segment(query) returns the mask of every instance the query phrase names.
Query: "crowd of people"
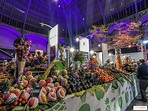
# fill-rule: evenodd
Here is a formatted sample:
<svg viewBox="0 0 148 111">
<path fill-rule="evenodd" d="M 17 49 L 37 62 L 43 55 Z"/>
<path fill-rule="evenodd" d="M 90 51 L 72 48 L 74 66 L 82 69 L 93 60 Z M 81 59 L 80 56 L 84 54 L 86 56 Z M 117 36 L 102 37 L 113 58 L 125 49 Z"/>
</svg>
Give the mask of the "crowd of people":
<svg viewBox="0 0 148 111">
<path fill-rule="evenodd" d="M 135 72 L 136 69 L 139 64 L 139 61 L 136 62 L 134 59 L 133 61 L 131 60 L 127 57 L 126 56 L 125 60 L 123 60 L 122 66 L 124 71 L 131 73 Z M 103 65 L 105 67 L 115 68 L 116 66 L 117 65 L 113 62 L 111 62 L 111 61 L 108 57 Z"/>
</svg>

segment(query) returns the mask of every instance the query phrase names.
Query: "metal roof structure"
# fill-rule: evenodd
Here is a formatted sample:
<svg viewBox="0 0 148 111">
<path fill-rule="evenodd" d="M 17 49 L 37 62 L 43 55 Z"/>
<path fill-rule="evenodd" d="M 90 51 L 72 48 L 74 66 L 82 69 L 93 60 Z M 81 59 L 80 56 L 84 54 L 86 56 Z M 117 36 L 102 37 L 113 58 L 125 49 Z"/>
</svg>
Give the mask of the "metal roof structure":
<svg viewBox="0 0 148 111">
<path fill-rule="evenodd" d="M 108 24 L 114 21 L 116 21 L 136 13 L 136 11 L 140 11 L 148 8 L 148 0 L 0 0 L 0 22 L 8 24 L 22 29 L 23 30 L 27 30 L 38 33 L 47 35 L 49 28 L 45 27 L 41 27 L 40 23 L 44 23 L 49 25 L 53 27 L 57 24 L 59 24 L 59 31 L 60 36 L 65 37 L 75 36 L 82 33 L 86 32 L 90 28 L 92 24 Z"/>
</svg>

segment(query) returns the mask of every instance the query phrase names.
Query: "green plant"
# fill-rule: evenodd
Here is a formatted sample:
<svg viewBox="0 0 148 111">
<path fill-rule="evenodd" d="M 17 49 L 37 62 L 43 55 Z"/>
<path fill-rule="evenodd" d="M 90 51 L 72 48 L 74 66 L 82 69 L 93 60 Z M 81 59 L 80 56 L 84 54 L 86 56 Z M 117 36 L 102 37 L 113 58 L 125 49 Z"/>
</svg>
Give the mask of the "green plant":
<svg viewBox="0 0 148 111">
<path fill-rule="evenodd" d="M 74 61 L 81 61 L 79 62 L 83 63 L 85 59 L 84 52 L 80 51 L 75 51 L 74 54 Z"/>
</svg>

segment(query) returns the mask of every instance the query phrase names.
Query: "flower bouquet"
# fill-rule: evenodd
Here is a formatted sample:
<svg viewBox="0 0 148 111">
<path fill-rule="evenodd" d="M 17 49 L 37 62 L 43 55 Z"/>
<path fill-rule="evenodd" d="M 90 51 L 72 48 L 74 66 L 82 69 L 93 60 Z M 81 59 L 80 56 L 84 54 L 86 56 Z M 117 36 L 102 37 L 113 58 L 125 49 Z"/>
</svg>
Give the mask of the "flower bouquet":
<svg viewBox="0 0 148 111">
<path fill-rule="evenodd" d="M 25 65 L 26 59 L 30 49 L 31 43 L 32 42 L 27 40 L 29 39 L 25 38 L 26 39 L 21 38 L 17 38 L 14 42 L 14 45 L 16 49 L 17 58 L 18 62 L 17 61 L 18 69 L 18 73 L 20 77 L 23 72 Z"/>
</svg>

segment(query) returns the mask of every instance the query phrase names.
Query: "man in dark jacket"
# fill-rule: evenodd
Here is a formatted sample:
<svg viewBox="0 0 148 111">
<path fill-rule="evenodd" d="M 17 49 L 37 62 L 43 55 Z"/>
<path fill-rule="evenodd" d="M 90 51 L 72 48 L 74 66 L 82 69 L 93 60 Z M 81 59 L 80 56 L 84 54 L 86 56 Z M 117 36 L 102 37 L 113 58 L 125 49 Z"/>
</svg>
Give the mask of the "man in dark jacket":
<svg viewBox="0 0 148 111">
<path fill-rule="evenodd" d="M 148 86 L 148 65 L 145 61 L 144 59 L 140 59 L 139 62 L 140 60 L 140 65 L 137 70 L 137 77 L 139 80 L 139 84 L 141 96 L 141 100 L 145 102 L 147 102 L 146 94 L 145 91 Z"/>
</svg>

